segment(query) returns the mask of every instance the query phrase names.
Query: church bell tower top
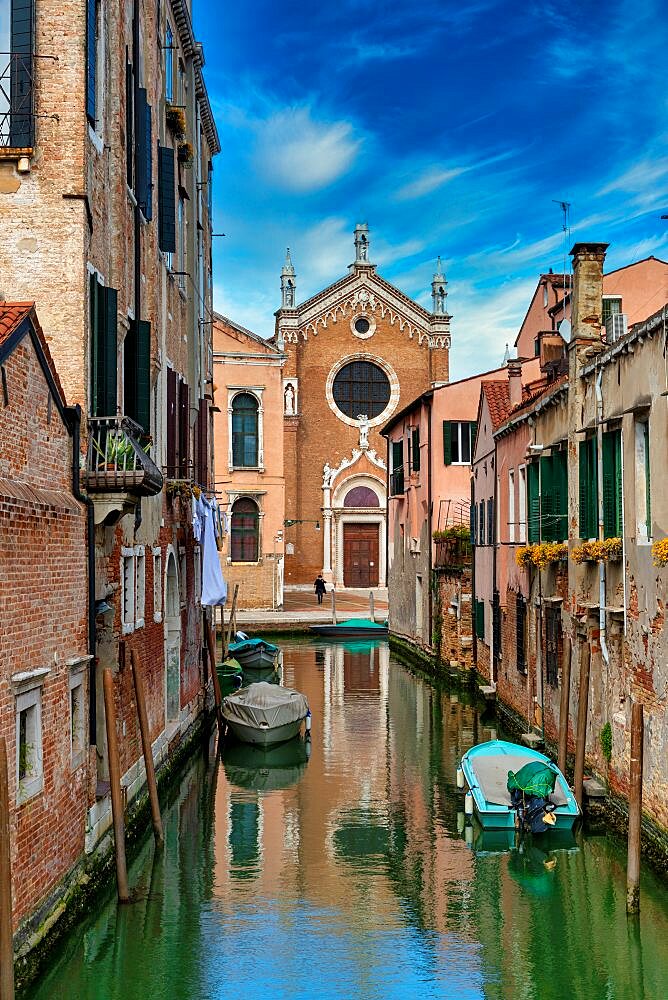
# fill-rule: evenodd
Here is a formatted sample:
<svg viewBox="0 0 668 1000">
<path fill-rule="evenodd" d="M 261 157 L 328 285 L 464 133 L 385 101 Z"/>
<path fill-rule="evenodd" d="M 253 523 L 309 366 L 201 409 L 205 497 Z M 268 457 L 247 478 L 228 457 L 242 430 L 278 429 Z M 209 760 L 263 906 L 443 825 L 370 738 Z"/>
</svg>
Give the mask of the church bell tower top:
<svg viewBox="0 0 668 1000">
<path fill-rule="evenodd" d="M 447 281 L 442 268 L 441 256 L 438 256 L 436 270 L 433 277 L 432 286 L 432 313 L 435 315 L 447 315 L 447 309 L 446 305 L 447 295 Z"/>
<path fill-rule="evenodd" d="M 289 247 L 287 249 L 285 262 L 281 271 L 281 308 L 287 308 L 291 309 L 295 307 L 296 283 L 295 276 L 296 272 L 291 259 Z"/>
<path fill-rule="evenodd" d="M 369 263 L 370 259 L 369 252 L 369 227 L 367 222 L 362 222 L 357 224 L 354 231 L 355 259 L 355 263 Z"/>
</svg>

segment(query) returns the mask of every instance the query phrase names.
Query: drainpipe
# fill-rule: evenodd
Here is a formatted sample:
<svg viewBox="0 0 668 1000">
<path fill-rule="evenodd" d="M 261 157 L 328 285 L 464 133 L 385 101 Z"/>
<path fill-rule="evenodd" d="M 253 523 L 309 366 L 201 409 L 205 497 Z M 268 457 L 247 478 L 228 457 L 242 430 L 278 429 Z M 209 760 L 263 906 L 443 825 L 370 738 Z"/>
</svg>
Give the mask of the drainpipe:
<svg viewBox="0 0 668 1000">
<path fill-rule="evenodd" d="M 597 448 L 598 506 L 598 534 L 601 541 L 604 537 L 603 476 L 602 435 L 603 406 L 602 391 L 602 370 L 599 369 L 595 383 L 597 410 Z M 606 615 L 605 610 L 606 578 L 605 561 L 601 560 L 599 564 L 599 623 L 601 651 L 606 665 L 609 665 L 609 654 L 606 639 Z"/>
<path fill-rule="evenodd" d="M 97 744 L 96 661 L 96 632 L 95 599 L 96 588 L 95 579 L 95 538 L 94 507 L 92 499 L 80 490 L 80 446 L 81 406 L 77 405 L 65 408 L 65 413 L 73 439 L 72 448 L 73 459 L 72 464 L 72 491 L 76 500 L 86 506 L 87 514 L 88 609 L 88 652 L 91 657 L 89 664 L 89 741 L 92 746 Z"/>
</svg>

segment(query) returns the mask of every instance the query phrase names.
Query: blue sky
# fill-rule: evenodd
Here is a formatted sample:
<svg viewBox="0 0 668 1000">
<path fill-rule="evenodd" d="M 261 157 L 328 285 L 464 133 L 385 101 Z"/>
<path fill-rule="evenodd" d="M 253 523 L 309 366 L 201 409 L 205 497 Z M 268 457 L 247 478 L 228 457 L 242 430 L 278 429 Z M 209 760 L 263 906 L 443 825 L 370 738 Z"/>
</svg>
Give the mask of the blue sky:
<svg viewBox="0 0 668 1000">
<path fill-rule="evenodd" d="M 205 47 L 207 84 L 222 142 L 215 173 L 215 231 L 229 234 L 214 241 L 215 308 L 262 335 L 271 335 L 279 299 L 279 273 L 287 245 L 292 249 L 299 302 L 341 276 L 354 257 L 352 232 L 358 219 L 370 222 L 371 258 L 382 275 L 427 307 L 436 255 L 442 254 L 448 280 L 452 329 L 451 378 L 458 378 L 501 362 L 507 340 L 512 344 L 540 272 L 564 267 L 563 215 L 553 199 L 571 202 L 571 238 L 609 241 L 608 269 L 651 255 L 668 258 L 668 181 L 668 91 L 665 72 L 668 49 L 668 10 L 664 0 L 612 0 L 603 4 L 511 3 L 481 0 L 410 3 L 345 0 L 324 4 L 259 0 L 217 4 L 194 0 L 195 31 Z"/>
</svg>

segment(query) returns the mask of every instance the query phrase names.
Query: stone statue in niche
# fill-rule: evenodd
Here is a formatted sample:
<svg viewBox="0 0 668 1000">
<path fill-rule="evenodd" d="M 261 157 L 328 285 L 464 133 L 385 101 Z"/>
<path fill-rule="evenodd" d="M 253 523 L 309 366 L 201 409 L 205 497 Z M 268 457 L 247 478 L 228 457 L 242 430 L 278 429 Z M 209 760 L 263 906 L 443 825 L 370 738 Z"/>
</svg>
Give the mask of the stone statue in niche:
<svg viewBox="0 0 668 1000">
<path fill-rule="evenodd" d="M 333 472 L 334 471 L 326 461 L 323 468 L 323 480 L 322 484 L 323 488 L 327 488 L 331 487 Z"/>
<path fill-rule="evenodd" d="M 359 446 L 362 451 L 366 451 L 369 446 L 368 436 L 369 430 L 369 420 L 367 414 L 361 414 L 356 417 L 359 422 Z"/>
<path fill-rule="evenodd" d="M 286 290 L 286 307 L 290 308 L 294 308 L 294 299 L 295 289 L 293 283 L 288 280 Z"/>
<path fill-rule="evenodd" d="M 295 391 L 293 386 L 290 382 L 286 384 L 284 392 L 284 411 L 285 415 L 295 415 Z"/>
<path fill-rule="evenodd" d="M 366 239 L 363 235 L 360 240 L 360 248 L 359 252 L 360 256 L 359 259 L 362 261 L 367 261 L 368 255 L 368 244 Z"/>
</svg>

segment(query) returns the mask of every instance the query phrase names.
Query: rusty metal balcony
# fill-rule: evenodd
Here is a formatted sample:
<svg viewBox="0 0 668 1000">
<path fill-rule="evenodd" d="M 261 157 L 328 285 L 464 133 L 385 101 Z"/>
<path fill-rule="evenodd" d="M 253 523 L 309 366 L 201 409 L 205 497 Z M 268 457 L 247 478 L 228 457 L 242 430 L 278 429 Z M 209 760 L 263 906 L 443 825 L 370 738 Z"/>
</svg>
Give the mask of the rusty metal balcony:
<svg viewBox="0 0 668 1000">
<path fill-rule="evenodd" d="M 92 494 L 108 494 L 127 495 L 129 499 L 156 495 L 163 489 L 163 475 L 149 455 L 149 442 L 141 427 L 129 418 L 119 415 L 114 417 L 96 417 L 89 420 L 89 442 L 84 480 L 88 492 Z"/>
</svg>

